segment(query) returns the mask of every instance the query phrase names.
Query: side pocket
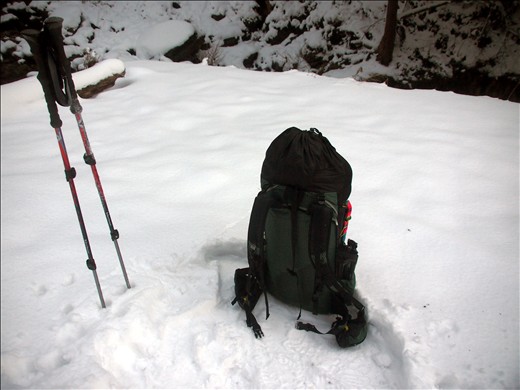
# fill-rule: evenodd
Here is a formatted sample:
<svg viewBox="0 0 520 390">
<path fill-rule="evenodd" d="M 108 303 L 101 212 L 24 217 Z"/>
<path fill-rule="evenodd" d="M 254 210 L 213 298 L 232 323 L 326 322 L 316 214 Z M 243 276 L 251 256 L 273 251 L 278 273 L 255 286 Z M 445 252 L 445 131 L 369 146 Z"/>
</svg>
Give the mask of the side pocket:
<svg viewBox="0 0 520 390">
<path fill-rule="evenodd" d="M 336 260 L 335 275 L 339 282 L 345 289 L 348 293 L 353 295 L 355 290 L 356 284 L 355 270 L 358 258 L 357 245 L 355 241 L 349 239 L 346 245 L 341 243 L 337 253 Z M 332 308 L 335 313 L 344 313 L 345 305 L 351 303 L 343 301 L 340 297 L 334 295 L 332 298 Z"/>
<path fill-rule="evenodd" d="M 336 277 L 341 280 L 353 280 L 355 277 L 355 270 L 358 260 L 357 243 L 349 238 L 346 245 L 341 245 L 338 249 L 338 254 L 336 257 L 336 268 L 335 266 Z"/>
<path fill-rule="evenodd" d="M 235 284 L 235 298 L 232 303 L 233 305 L 237 302 L 242 309 L 252 311 L 256 305 L 262 293 L 262 290 L 256 278 L 251 273 L 249 267 L 235 270 L 234 280 Z"/>
</svg>

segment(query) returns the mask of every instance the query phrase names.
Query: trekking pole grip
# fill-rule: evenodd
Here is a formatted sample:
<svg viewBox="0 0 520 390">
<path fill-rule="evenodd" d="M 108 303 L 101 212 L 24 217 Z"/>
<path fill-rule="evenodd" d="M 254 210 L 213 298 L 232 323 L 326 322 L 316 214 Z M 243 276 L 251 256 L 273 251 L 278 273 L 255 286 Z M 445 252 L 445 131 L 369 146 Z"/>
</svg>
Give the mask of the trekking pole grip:
<svg viewBox="0 0 520 390">
<path fill-rule="evenodd" d="M 44 44 L 42 41 L 42 37 L 41 33 L 35 30 L 29 29 L 22 31 L 22 35 L 29 45 L 38 69 L 38 75 L 37 77 L 42 87 L 50 116 L 50 123 L 53 128 L 59 128 L 62 126 L 62 122 L 59 116 L 58 109 L 56 103 L 56 99 L 47 63 L 47 54 L 44 48 Z"/>
<path fill-rule="evenodd" d="M 73 101 L 77 99 L 77 95 L 71 74 L 71 70 L 70 63 L 65 54 L 63 42 L 62 27 L 63 19 L 59 17 L 48 17 L 44 23 L 44 31 L 47 33 L 50 45 L 55 55 L 55 59 L 58 70 L 62 77 L 65 78 L 65 94 Z"/>
</svg>

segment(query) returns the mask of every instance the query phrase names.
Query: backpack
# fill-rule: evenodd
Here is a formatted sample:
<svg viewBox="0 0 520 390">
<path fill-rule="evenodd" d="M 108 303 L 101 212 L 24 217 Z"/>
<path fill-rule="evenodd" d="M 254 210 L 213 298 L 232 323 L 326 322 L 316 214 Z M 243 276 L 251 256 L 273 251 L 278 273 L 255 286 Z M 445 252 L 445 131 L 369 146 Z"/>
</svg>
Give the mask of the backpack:
<svg viewBox="0 0 520 390">
<path fill-rule="evenodd" d="M 302 309 L 317 314 L 338 314 L 330 330 L 325 333 L 318 331 L 314 325 L 297 322 L 297 329 L 335 336 L 340 347 L 356 346 L 365 339 L 367 332 L 365 308 L 353 295 L 356 283 L 354 272 L 358 257 L 357 243 L 351 239 L 344 243 L 341 235 L 345 233 L 343 223 L 350 214 L 347 207 L 351 190 L 352 170 L 349 164 L 316 128 L 304 131 L 292 126 L 280 134 L 268 148 L 261 172 L 261 191 L 255 198 L 249 222 L 247 245 L 248 268 L 236 269 L 234 277 L 236 297 L 231 304 L 237 303 L 245 311 L 247 327 L 251 327 L 256 337 L 260 339 L 264 335 L 261 328 L 252 312 L 263 293 L 266 302 L 266 320 L 269 316 L 268 293 L 285 303 L 300 308 L 299 321 Z"/>
</svg>

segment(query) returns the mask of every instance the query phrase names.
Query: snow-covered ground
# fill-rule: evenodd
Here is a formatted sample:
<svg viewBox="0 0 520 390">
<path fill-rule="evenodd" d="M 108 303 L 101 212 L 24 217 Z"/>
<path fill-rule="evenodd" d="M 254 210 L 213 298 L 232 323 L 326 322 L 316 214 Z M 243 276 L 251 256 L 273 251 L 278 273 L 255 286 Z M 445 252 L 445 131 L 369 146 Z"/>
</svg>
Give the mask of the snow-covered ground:
<svg viewBox="0 0 520 390">
<path fill-rule="evenodd" d="M 127 75 L 111 89 L 82 102 L 84 119 L 114 224 L 121 234 L 119 241 L 132 287 L 127 290 L 89 167 L 82 162 L 84 152 L 74 116 L 62 107 L 63 131 L 71 162 L 78 172 L 75 181 L 107 306 L 101 310 L 91 272 L 85 267 L 85 251 L 57 145 L 38 81 L 34 77 L 1 86 L 1 388 L 506 388 L 519 388 L 519 105 L 487 97 L 478 98 L 432 91 L 409 91 L 298 72 L 265 73 L 199 64 L 134 61 L 125 63 Z M 256 341 L 238 306 L 232 306 L 234 269 L 247 265 L 245 243 L 251 203 L 260 188 L 259 175 L 266 148 L 279 133 L 291 126 L 320 129 L 353 167 L 353 216 L 348 235 L 359 243 L 358 292 L 368 309 L 370 325 L 367 341 L 349 350 L 338 349 L 334 338 L 298 331 L 294 327 L 298 310 L 270 299 L 271 316 L 266 322 L 263 302 L 254 310 L 267 337 Z M 303 318 L 326 330 L 332 318 L 304 313 Z"/>
</svg>

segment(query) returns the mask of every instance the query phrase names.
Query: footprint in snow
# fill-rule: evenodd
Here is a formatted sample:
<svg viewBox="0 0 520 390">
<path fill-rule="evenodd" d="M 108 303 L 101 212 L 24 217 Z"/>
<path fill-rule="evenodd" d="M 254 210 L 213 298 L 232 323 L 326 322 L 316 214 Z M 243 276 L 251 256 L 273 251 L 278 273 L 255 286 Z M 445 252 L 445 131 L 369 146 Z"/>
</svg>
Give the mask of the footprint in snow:
<svg viewBox="0 0 520 390">
<path fill-rule="evenodd" d="M 48 291 L 48 289 L 45 285 L 41 285 L 36 283 L 33 283 L 32 286 L 31 285 L 33 291 L 36 296 L 41 296 L 45 295 Z"/>
<path fill-rule="evenodd" d="M 456 346 L 455 339 L 455 335 L 459 332 L 459 328 L 457 324 L 453 321 L 449 319 L 444 319 L 439 321 L 434 321 L 429 324 L 427 328 L 428 335 L 430 340 L 435 340 L 436 345 L 441 340 L 445 345 L 451 349 Z"/>
<path fill-rule="evenodd" d="M 411 380 L 412 363 L 411 357 L 406 349 L 404 336 L 395 328 L 393 319 L 402 315 L 410 309 L 406 306 L 397 306 L 388 300 L 383 300 L 383 305 L 377 305 L 366 302 L 369 308 L 369 331 L 367 339 L 375 349 L 371 356 L 372 361 L 381 369 L 387 385 L 396 388 L 408 388 L 413 387 Z"/>
<path fill-rule="evenodd" d="M 72 285 L 75 281 L 75 276 L 74 274 L 70 274 L 64 278 L 62 284 L 64 286 L 68 286 Z"/>
</svg>

